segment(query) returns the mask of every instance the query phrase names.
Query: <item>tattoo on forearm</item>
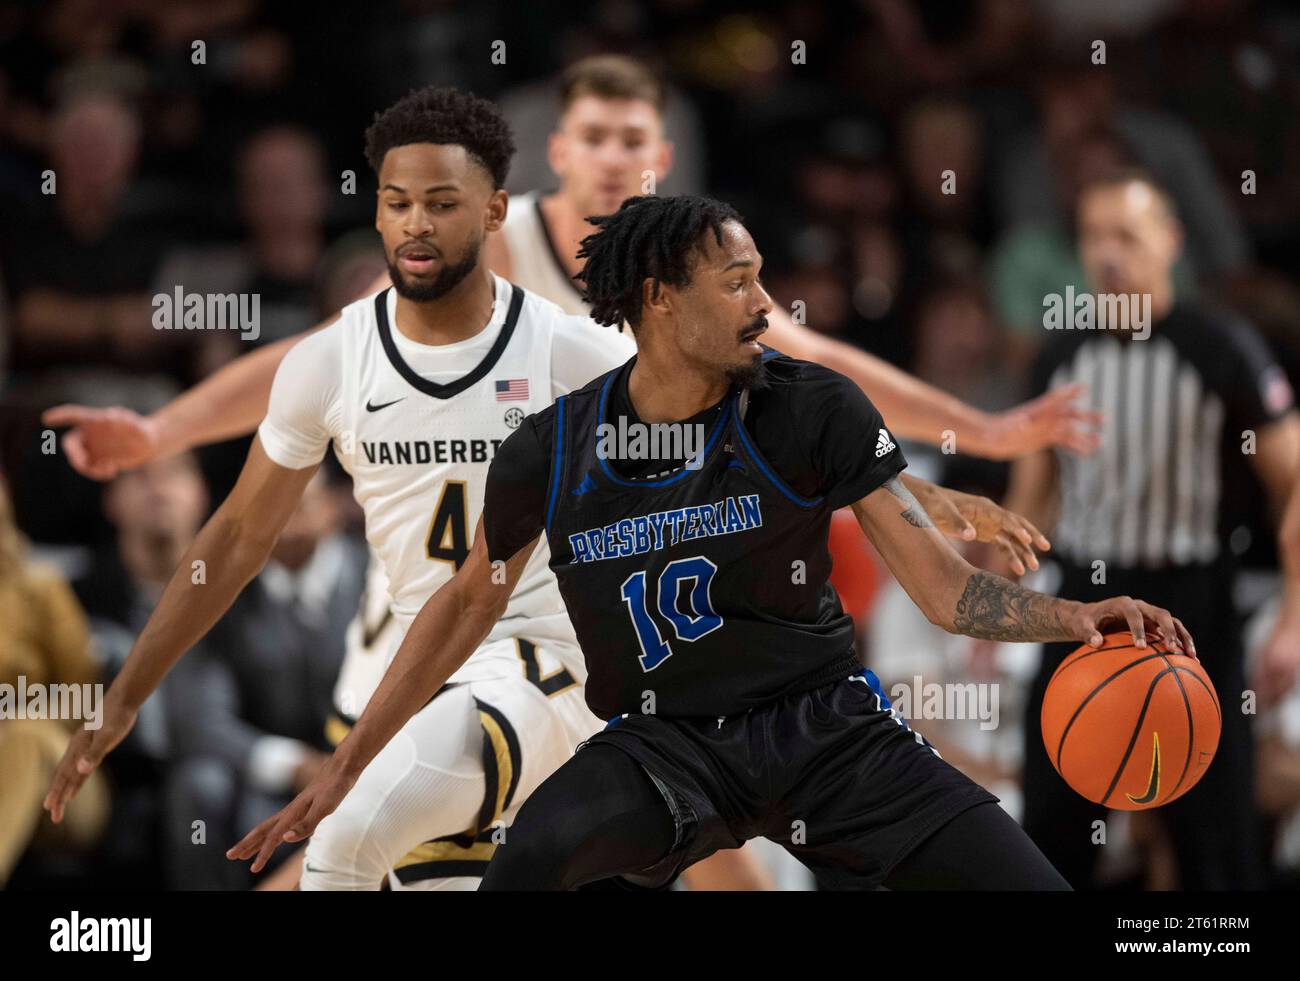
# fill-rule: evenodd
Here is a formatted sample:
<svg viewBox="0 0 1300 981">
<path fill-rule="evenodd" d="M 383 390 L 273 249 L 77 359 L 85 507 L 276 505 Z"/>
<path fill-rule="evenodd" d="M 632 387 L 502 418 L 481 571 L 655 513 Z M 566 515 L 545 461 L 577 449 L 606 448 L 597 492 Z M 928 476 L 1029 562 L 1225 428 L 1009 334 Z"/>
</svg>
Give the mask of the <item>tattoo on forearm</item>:
<svg viewBox="0 0 1300 981">
<path fill-rule="evenodd" d="M 1055 641 L 1073 639 L 1061 621 L 1059 600 L 1024 588 L 1007 580 L 984 571 L 977 571 L 971 575 L 957 604 L 953 625 L 956 632 L 977 638 L 1017 642 Z"/>
<path fill-rule="evenodd" d="M 899 516 L 916 528 L 934 527 L 933 523 L 923 507 L 906 487 L 898 477 L 893 477 L 882 486 L 906 507 Z"/>
</svg>

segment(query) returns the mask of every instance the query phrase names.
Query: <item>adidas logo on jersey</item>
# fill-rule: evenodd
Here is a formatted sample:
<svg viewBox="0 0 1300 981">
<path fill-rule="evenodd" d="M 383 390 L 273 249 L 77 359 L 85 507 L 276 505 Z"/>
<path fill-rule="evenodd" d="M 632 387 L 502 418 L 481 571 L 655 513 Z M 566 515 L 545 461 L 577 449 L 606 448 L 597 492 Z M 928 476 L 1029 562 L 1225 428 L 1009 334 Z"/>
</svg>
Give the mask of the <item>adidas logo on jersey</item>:
<svg viewBox="0 0 1300 981">
<path fill-rule="evenodd" d="M 879 432 L 875 454 L 878 459 L 896 448 L 895 444 L 885 429 L 882 428 Z"/>
</svg>

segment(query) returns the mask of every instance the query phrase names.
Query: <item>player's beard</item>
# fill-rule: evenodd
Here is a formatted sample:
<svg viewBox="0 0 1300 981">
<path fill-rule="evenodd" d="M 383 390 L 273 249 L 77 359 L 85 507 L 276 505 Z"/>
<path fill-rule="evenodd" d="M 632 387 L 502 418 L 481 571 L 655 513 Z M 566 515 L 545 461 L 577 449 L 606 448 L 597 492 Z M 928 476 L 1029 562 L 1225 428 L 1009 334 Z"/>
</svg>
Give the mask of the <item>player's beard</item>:
<svg viewBox="0 0 1300 981">
<path fill-rule="evenodd" d="M 767 378 L 762 359 L 764 355 L 760 353 L 753 356 L 753 360 L 728 367 L 726 374 L 729 382 L 740 387 L 755 390 L 760 390 L 766 386 Z M 740 332 L 741 336 L 759 327 L 767 327 L 767 319 L 760 315 L 753 323 Z"/>
<path fill-rule="evenodd" d="M 431 283 L 413 283 L 406 281 L 400 267 L 391 259 L 387 260 L 390 277 L 399 296 L 416 303 L 430 302 L 441 298 L 457 286 L 477 267 L 482 240 L 475 240 L 468 245 L 464 255 L 460 261 L 452 265 L 444 265 Z"/>
<path fill-rule="evenodd" d="M 726 372 L 727 379 L 731 384 L 754 391 L 760 390 L 766 387 L 767 381 L 765 366 L 762 361 L 762 355 L 756 355 L 753 361 L 728 368 Z"/>
</svg>

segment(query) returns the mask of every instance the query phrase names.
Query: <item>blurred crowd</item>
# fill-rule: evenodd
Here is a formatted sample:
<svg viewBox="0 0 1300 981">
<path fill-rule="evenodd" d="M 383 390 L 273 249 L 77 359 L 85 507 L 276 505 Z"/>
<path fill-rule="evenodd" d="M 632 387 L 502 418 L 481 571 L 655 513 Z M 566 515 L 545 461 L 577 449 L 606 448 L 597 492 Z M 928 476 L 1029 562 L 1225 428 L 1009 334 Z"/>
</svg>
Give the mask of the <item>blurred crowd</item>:
<svg viewBox="0 0 1300 981">
<path fill-rule="evenodd" d="M 1020 402 L 1043 331 L 1043 296 L 1069 282 L 1086 288 L 1071 229 L 1075 189 L 1109 167 L 1140 164 L 1169 188 L 1187 233 L 1177 289 L 1236 309 L 1263 334 L 1295 384 L 1300 377 L 1300 9 L 1279 0 L 829 0 L 825 3 L 629 0 L 554 5 L 493 0 L 381 0 L 365 4 L 309 4 L 288 0 L 19 0 L 0 6 L 0 476 L 0 679 L 110 680 L 192 536 L 232 484 L 249 444 L 242 440 L 147 466 L 103 486 L 76 476 L 43 437 L 40 410 L 65 400 L 148 411 L 252 347 L 299 332 L 346 304 L 383 269 L 361 136 L 373 113 L 415 86 L 448 83 L 500 101 L 521 145 L 508 188 L 513 192 L 552 187 L 543 148 L 557 111 L 553 77 L 575 58 L 609 50 L 642 58 L 670 83 L 666 133 L 676 146 L 675 168 L 658 193 L 706 192 L 738 208 L 765 255 L 764 277 L 780 305 L 805 304 L 809 325 L 874 353 L 986 410 Z M 0 883 L 239 888 L 249 883 L 219 852 L 308 781 L 327 746 L 322 734 L 347 622 L 360 601 L 365 557 L 355 506 L 334 473 L 318 478 L 267 567 L 220 626 L 172 676 L 59 837 L 33 808 L 45 786 L 18 786 L 6 764 L 34 774 L 62 753 L 57 729 L 0 720 Z M 887 687 L 895 677 L 1002 678 L 1006 729 L 1027 670 L 1013 652 L 974 655 L 960 640 L 927 635 L 887 586 L 859 600 L 855 614 L 876 614 L 863 646 Z M 156 331 L 152 298 L 181 286 L 188 292 L 259 294 L 262 331 L 255 342 L 230 331 Z M 1014 803 L 1015 739 L 960 732 L 928 735 Z M 1001 496 L 1006 466 L 907 446 L 914 465 L 961 488 Z M 1300 877 L 1300 801 L 1283 793 L 1260 803 L 1275 830 L 1274 885 Z M 1260 606 L 1277 565 L 1266 520 L 1242 506 L 1241 559 L 1258 574 L 1241 602 Z M 1293 773 L 1300 731 L 1270 748 Z M 186 814 L 222 814 L 223 827 L 193 828 Z M 194 850 L 196 834 L 221 847 Z"/>
</svg>

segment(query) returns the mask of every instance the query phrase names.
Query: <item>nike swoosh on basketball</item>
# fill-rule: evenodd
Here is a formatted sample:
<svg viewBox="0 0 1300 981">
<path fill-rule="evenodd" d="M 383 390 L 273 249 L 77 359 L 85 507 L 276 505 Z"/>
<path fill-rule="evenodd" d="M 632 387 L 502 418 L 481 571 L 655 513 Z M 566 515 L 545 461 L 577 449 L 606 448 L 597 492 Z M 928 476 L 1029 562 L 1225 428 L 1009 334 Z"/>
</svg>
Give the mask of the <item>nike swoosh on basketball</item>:
<svg viewBox="0 0 1300 981">
<path fill-rule="evenodd" d="M 1138 804 L 1149 803 L 1155 799 L 1159 790 L 1160 768 L 1160 752 L 1158 732 L 1153 732 L 1153 754 L 1149 784 L 1146 792 L 1141 797 L 1136 797 L 1130 794 L 1126 794 L 1131 803 Z"/>
<path fill-rule="evenodd" d="M 375 412 L 404 400 L 405 397 L 378 405 L 374 405 L 368 400 L 365 407 L 368 412 Z"/>
</svg>

